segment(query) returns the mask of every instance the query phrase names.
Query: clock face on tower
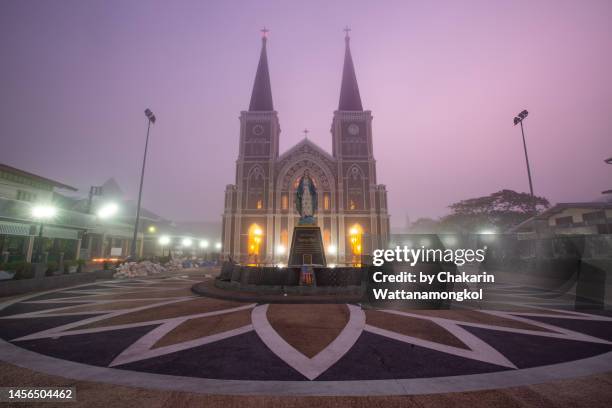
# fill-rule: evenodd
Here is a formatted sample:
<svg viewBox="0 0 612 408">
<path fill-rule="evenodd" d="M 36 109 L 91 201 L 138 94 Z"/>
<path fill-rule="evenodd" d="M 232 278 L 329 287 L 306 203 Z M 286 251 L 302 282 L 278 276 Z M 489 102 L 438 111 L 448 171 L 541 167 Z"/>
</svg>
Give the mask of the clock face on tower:
<svg viewBox="0 0 612 408">
<path fill-rule="evenodd" d="M 348 133 L 353 136 L 354 136 L 358 135 L 360 130 L 358 125 L 354 123 L 351 123 L 348 127 Z"/>
<path fill-rule="evenodd" d="M 252 127 L 252 133 L 257 136 L 261 136 L 264 132 L 264 129 L 262 125 L 258 124 Z"/>
</svg>

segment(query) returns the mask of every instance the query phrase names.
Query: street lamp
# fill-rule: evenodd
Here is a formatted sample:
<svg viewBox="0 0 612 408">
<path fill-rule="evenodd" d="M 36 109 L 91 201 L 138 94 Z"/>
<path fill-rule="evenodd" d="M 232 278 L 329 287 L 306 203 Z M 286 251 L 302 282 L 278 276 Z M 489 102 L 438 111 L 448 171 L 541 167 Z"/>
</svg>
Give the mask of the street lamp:
<svg viewBox="0 0 612 408">
<path fill-rule="evenodd" d="M 209 247 L 209 242 L 206 240 L 201 240 L 199 244 L 200 248 L 205 249 Z"/>
<path fill-rule="evenodd" d="M 526 144 L 523 124 L 523 120 L 528 116 L 528 110 L 524 110 L 515 116 L 513 121 L 514 125 L 520 124 L 521 127 L 522 137 L 526 162 L 529 185 L 532 202 L 533 212 L 535 216 L 536 213 L 536 207 L 533 189 L 532 179 L 528 157 Z"/>
<path fill-rule="evenodd" d="M 215 247 L 218 251 L 219 250 L 223 247 L 222 246 L 221 242 L 217 242 L 215 245 Z"/>
<path fill-rule="evenodd" d="M 107 219 L 113 216 L 117 213 L 119 208 L 117 204 L 115 203 L 108 203 L 98 209 L 96 215 L 101 219 Z"/>
<path fill-rule="evenodd" d="M 164 249 L 171 241 L 170 237 L 169 237 L 165 235 L 163 236 L 161 236 L 158 241 L 162 248 L 162 256 L 164 256 Z"/>
<path fill-rule="evenodd" d="M 43 242 L 43 233 L 44 221 L 51 219 L 55 217 L 57 213 L 57 209 L 55 207 L 48 205 L 37 205 L 32 208 L 32 217 L 40 222 L 39 233 L 39 242 L 37 252 L 37 262 L 42 262 Z"/>
<path fill-rule="evenodd" d="M 188 238 L 184 238 L 181 243 L 182 243 L 182 246 L 187 247 L 191 247 L 192 243 L 192 239 Z"/>
<path fill-rule="evenodd" d="M 133 260 L 136 259 L 136 244 L 138 229 L 140 215 L 142 192 L 144 176 L 146 162 L 150 127 L 151 123 L 155 123 L 156 118 L 152 111 L 147 108 L 145 112 L 148 122 L 146 139 L 143 160 L 141 174 L 137 207 L 136 217 L 132 242 L 130 254 L 130 258 Z"/>
</svg>

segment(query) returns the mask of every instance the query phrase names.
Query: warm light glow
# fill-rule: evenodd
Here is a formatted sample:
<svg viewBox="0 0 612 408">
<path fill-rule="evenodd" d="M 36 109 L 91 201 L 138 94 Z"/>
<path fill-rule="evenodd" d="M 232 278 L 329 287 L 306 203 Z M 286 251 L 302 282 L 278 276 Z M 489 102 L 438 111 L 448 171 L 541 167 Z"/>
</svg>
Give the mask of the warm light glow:
<svg viewBox="0 0 612 408">
<path fill-rule="evenodd" d="M 357 258 L 362 254 L 362 239 L 363 229 L 359 224 L 355 224 L 350 228 L 349 233 L 349 241 L 354 259 L 355 263 L 359 261 Z"/>
<path fill-rule="evenodd" d="M 278 245 L 277 248 L 277 254 L 284 254 L 286 249 L 285 248 L 283 245 Z"/>
<path fill-rule="evenodd" d="M 329 264 L 328 267 L 334 269 L 332 268 L 336 268 L 336 264 Z"/>
<path fill-rule="evenodd" d="M 57 209 L 55 207 L 47 205 L 38 205 L 32 208 L 32 217 L 38 219 L 44 220 L 45 219 L 49 219 L 55 217 L 57 213 Z"/>
<path fill-rule="evenodd" d="M 217 242 L 215 245 L 216 250 L 217 249 L 221 249 L 222 247 L 222 246 L 221 242 Z"/>
<path fill-rule="evenodd" d="M 152 225 L 148 227 L 148 232 L 152 234 L 156 232 L 157 231 L 155 226 L 153 225 Z"/>
<path fill-rule="evenodd" d="M 335 254 L 337 253 L 337 249 L 335 245 L 329 245 L 327 249 L 327 253 L 330 254 Z"/>
<path fill-rule="evenodd" d="M 201 240 L 199 244 L 200 248 L 208 248 L 209 246 L 209 242 L 206 240 Z"/>
<path fill-rule="evenodd" d="M 98 217 L 102 219 L 106 219 L 111 217 L 115 215 L 118 211 L 119 207 L 116 203 L 107 203 L 98 209 L 97 214 Z"/>
<path fill-rule="evenodd" d="M 495 234 L 495 231 L 494 230 L 486 229 L 479 232 L 479 233 L 483 235 L 490 235 Z"/>
<path fill-rule="evenodd" d="M 247 245 L 248 251 L 248 255 L 251 256 L 258 257 L 260 253 L 260 247 L 262 240 L 263 232 L 261 228 L 258 224 L 252 224 L 248 231 L 248 241 Z"/>
<path fill-rule="evenodd" d="M 284 268 L 287 266 L 284 264 L 280 263 L 276 265 L 278 266 L 276 267 L 280 268 Z"/>
<path fill-rule="evenodd" d="M 188 238 L 184 238 L 182 241 L 182 246 L 187 247 L 189 247 L 193 244 L 192 239 Z"/>
<path fill-rule="evenodd" d="M 92 262 L 96 263 L 113 262 L 117 262 L 121 259 L 117 258 L 96 258 L 92 259 Z"/>
<path fill-rule="evenodd" d="M 158 241 L 159 241 L 159 244 L 163 246 L 168 245 L 171 241 L 170 237 L 166 236 L 161 236 Z"/>
</svg>

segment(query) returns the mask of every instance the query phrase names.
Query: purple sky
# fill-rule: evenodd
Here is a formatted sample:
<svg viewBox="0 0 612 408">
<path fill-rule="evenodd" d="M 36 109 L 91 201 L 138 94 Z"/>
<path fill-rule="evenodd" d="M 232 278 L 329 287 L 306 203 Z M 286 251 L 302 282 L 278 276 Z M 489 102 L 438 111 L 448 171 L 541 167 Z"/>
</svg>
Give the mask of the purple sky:
<svg viewBox="0 0 612 408">
<path fill-rule="evenodd" d="M 238 114 L 247 108 L 260 48 L 259 29 L 265 25 L 271 29 L 268 51 L 274 100 L 281 122 L 281 153 L 300 140 L 305 127 L 311 130 L 309 138 L 331 152 L 330 123 L 338 101 L 344 45 L 342 27 L 352 26 L 352 47 L 364 108 L 373 111 L 375 156 L 378 162 L 378 182 L 387 184 L 393 225 L 403 225 L 405 217 L 440 216 L 451 202 L 508 188 L 528 192 L 520 130 L 512 126 L 512 117 L 526 107 L 531 113 L 525 123 L 536 194 L 547 196 L 552 202 L 590 200 L 612 186 L 612 167 L 602 161 L 612 155 L 612 1 L 538 1 L 258 2 L 30 1 L 2 1 L 0 5 L 0 161 L 79 187 L 85 195 L 87 188 L 114 175 L 129 196 L 136 196 L 146 125 L 143 110 L 149 106 L 159 118 L 152 132 L 143 200 L 145 206 L 167 217 L 182 220 L 220 220 L 225 184 L 233 183 L 239 131 Z"/>
</svg>

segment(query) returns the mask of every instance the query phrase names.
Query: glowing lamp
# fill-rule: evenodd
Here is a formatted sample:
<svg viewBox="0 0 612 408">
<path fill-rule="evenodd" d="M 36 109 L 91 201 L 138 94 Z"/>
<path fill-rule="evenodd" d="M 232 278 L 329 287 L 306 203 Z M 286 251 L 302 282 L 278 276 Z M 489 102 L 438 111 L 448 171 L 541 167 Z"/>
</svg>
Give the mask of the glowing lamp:
<svg viewBox="0 0 612 408">
<path fill-rule="evenodd" d="M 32 208 L 32 216 L 33 218 L 42 220 L 49 219 L 55 217 L 57 213 L 57 209 L 55 207 L 47 205 L 39 205 Z"/>
<path fill-rule="evenodd" d="M 98 209 L 97 214 L 98 217 L 102 219 L 106 219 L 111 217 L 115 215 L 118 211 L 119 207 L 116 203 L 107 203 Z"/>
</svg>

